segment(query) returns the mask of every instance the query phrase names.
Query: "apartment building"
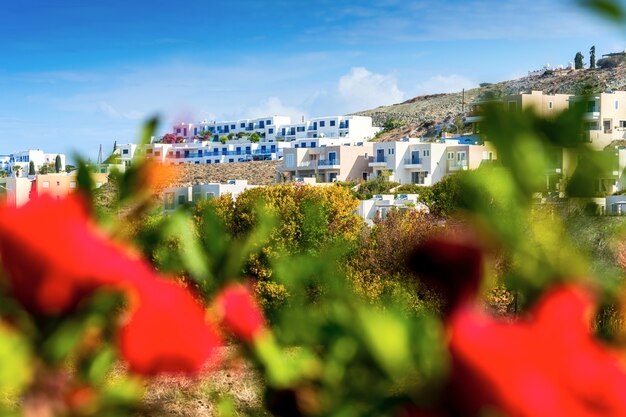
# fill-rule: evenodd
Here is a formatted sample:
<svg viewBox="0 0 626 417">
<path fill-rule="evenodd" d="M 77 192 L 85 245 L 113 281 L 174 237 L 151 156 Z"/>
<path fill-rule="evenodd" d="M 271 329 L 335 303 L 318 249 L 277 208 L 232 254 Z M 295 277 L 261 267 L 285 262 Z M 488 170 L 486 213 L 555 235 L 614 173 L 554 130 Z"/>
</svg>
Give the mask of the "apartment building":
<svg viewBox="0 0 626 417">
<path fill-rule="evenodd" d="M 45 153 L 41 150 L 27 150 L 18 152 L 8 155 L 0 155 L 0 170 L 6 171 L 10 174 L 15 174 L 17 171 L 21 177 L 28 176 L 30 166 L 30 162 L 33 162 L 35 170 L 37 173 L 43 165 L 54 165 L 56 161 L 56 157 L 59 156 L 61 161 L 61 171 L 65 170 L 65 154 L 49 153 Z"/>
<path fill-rule="evenodd" d="M 174 187 L 165 189 L 163 196 L 163 210 L 166 212 L 171 212 L 184 205 L 195 204 L 202 200 L 221 196 L 226 194 L 230 194 L 234 200 L 238 195 L 248 189 L 258 187 L 258 185 L 250 185 L 247 180 L 231 180 L 226 183 L 216 183 L 198 184 L 186 187 Z"/>
<path fill-rule="evenodd" d="M 594 149 L 603 149 L 613 141 L 626 139 L 626 91 L 615 91 L 596 94 L 589 97 L 571 96 L 569 99 L 570 106 L 582 106 L 584 110 L 584 133 L 586 140 L 590 142 Z"/>
<path fill-rule="evenodd" d="M 363 116 L 328 116 L 324 117 L 320 117 L 298 123 L 288 124 L 280 127 L 277 138 L 288 141 L 304 140 L 318 138 L 348 138 L 357 141 L 367 141 L 373 138 L 375 134 L 381 130 L 381 128 L 372 126 L 372 121 L 371 117 Z"/>
<path fill-rule="evenodd" d="M 463 144 L 453 140 L 448 143 L 425 143 L 416 138 L 407 138 L 401 141 L 391 142 L 374 142 L 374 155 L 369 165 L 373 172 L 372 177 L 387 176 L 389 180 L 405 184 L 433 185 L 445 176 L 459 171 L 478 168 L 485 161 L 496 159 L 495 150 L 487 145 L 479 145 Z"/>
<path fill-rule="evenodd" d="M 312 177 L 317 178 L 319 182 L 325 182 L 359 180 L 368 180 L 371 171 L 368 164 L 373 152 L 373 143 L 365 142 L 358 146 L 348 145 L 334 145 L 330 146 L 287 148 L 283 151 L 283 164 L 278 167 L 278 180 L 305 177 Z"/>
<path fill-rule="evenodd" d="M 480 124 L 483 120 L 481 112 L 485 105 L 489 104 L 501 106 L 506 111 L 511 112 L 528 109 L 532 108 L 538 114 L 544 117 L 551 117 L 566 109 L 570 106 L 570 98 L 573 96 L 566 94 L 546 94 L 541 91 L 532 91 L 529 93 L 524 93 L 509 95 L 499 98 L 494 98 L 480 99 L 471 104 L 471 110 L 465 118 L 466 122 L 472 124 L 474 134 L 480 133 Z"/>
<path fill-rule="evenodd" d="M 33 179 L 33 189 L 36 196 L 49 195 L 56 199 L 59 199 L 64 197 L 77 189 L 77 179 L 75 174 L 57 173 L 52 174 L 38 175 L 34 181 Z M 92 173 L 92 179 L 96 188 L 98 188 L 108 182 L 108 175 L 101 173 Z"/>
<path fill-rule="evenodd" d="M 239 162 L 258 160 L 275 160 L 281 158 L 283 149 L 290 147 L 289 143 L 274 141 L 264 141 L 256 143 L 245 139 L 229 140 L 224 143 L 208 141 L 192 141 L 188 143 L 167 144 L 161 143 L 155 143 L 146 145 L 139 150 L 136 145 L 118 145 L 122 164 L 129 165 L 137 152 L 142 152 L 145 156 L 167 164 L 207 164 Z"/>
<path fill-rule="evenodd" d="M 216 121 L 209 122 L 205 121 L 198 123 L 181 123 L 173 126 L 172 131 L 175 135 L 183 137 L 186 140 L 190 140 L 199 135 L 205 132 L 209 132 L 213 135 L 226 136 L 230 134 L 236 135 L 240 133 L 248 134 L 257 133 L 262 137 L 268 140 L 276 138 L 277 132 L 280 127 L 291 123 L 291 119 L 286 116 L 267 116 L 262 118 L 250 119 L 242 119 L 231 121 L 216 122 Z"/>
</svg>

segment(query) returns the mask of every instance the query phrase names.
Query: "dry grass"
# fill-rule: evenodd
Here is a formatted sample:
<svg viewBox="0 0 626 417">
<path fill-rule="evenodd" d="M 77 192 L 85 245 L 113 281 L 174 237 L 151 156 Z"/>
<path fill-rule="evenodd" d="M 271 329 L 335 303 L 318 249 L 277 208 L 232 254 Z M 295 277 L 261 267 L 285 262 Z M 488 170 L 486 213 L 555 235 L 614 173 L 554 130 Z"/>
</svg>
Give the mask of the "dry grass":
<svg viewBox="0 0 626 417">
<path fill-rule="evenodd" d="M 231 404 L 234 410 L 234 415 L 247 415 L 251 412 L 257 415 L 264 415 L 261 408 L 262 380 L 255 370 L 240 359 L 235 347 L 229 347 L 222 350 L 222 364 L 216 369 L 209 369 L 197 378 L 175 377 L 160 377 L 148 382 L 144 399 L 145 412 L 140 415 L 144 417 L 181 416 L 188 417 L 206 417 L 219 415 L 218 404 Z"/>
</svg>

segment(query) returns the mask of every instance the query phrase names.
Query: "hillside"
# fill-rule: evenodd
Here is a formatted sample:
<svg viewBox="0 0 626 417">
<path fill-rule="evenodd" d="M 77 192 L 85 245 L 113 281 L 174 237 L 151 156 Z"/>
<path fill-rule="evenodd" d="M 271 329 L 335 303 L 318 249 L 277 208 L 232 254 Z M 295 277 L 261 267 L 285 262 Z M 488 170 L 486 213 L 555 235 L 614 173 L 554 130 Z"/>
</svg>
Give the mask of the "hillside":
<svg viewBox="0 0 626 417">
<path fill-rule="evenodd" d="M 539 76 L 525 77 L 512 80 L 504 81 L 465 91 L 465 101 L 464 112 L 462 93 L 440 94 L 415 97 L 401 103 L 358 112 L 353 114 L 372 117 L 375 125 L 381 125 L 390 118 L 396 119 L 406 123 L 404 127 L 394 130 L 382 135 L 379 140 L 383 141 L 396 140 L 405 136 L 418 136 L 434 134 L 439 129 L 451 123 L 455 116 L 459 115 L 463 116 L 469 109 L 471 103 L 482 95 L 493 93 L 497 95 L 516 94 L 524 91 L 539 90 L 552 94 L 558 93 L 577 94 L 587 91 L 596 93 L 607 90 L 626 90 L 626 64 L 607 69 L 559 70 Z"/>
<path fill-rule="evenodd" d="M 207 183 L 222 183 L 230 180 L 239 179 L 248 180 L 249 184 L 260 185 L 268 185 L 273 183 L 276 178 L 276 167 L 283 161 L 254 161 L 250 162 L 213 164 L 192 164 L 177 165 L 173 176 L 168 184 L 163 184 L 167 187 L 189 186 L 194 184 Z M 95 191 L 94 198 L 97 206 L 102 207 L 110 207 L 115 195 L 117 192 L 117 185 L 113 182 L 109 182 Z M 161 192 L 156 192 L 156 197 L 161 198 Z"/>
</svg>

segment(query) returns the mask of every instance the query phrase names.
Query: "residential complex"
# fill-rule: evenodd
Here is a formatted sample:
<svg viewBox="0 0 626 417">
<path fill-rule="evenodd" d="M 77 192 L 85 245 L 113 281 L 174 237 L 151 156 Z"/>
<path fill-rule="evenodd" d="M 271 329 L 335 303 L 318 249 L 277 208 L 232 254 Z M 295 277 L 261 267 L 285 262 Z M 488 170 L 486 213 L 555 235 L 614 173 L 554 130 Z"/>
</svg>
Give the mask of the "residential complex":
<svg viewBox="0 0 626 417">
<path fill-rule="evenodd" d="M 365 219 L 365 223 L 372 225 L 375 219 L 385 219 L 390 211 L 395 209 L 400 211 L 413 210 L 428 213 L 430 209 L 423 203 L 419 202 L 419 196 L 416 194 L 398 194 L 397 196 L 390 194 L 374 195 L 371 199 L 365 200 L 361 200 L 358 209 L 358 215 Z"/>
<path fill-rule="evenodd" d="M 288 116 L 268 116 L 254 119 L 242 119 L 234 121 L 219 122 L 181 123 L 173 126 L 172 132 L 188 141 L 207 133 L 221 137 L 231 135 L 235 136 L 243 134 L 248 135 L 255 133 L 266 140 L 281 140 L 288 141 L 305 138 L 340 137 L 349 137 L 361 140 L 369 140 L 381 129 L 372 126 L 372 118 L 363 116 L 330 116 L 314 118 L 294 124 Z"/>
</svg>

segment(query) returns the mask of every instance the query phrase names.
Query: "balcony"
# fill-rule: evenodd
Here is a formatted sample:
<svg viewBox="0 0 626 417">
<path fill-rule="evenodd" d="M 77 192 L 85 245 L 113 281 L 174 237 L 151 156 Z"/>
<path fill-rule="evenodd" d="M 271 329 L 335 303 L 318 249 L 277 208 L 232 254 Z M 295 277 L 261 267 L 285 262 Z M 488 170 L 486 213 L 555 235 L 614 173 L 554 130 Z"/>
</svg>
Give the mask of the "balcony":
<svg viewBox="0 0 626 417">
<path fill-rule="evenodd" d="M 315 169 L 316 165 L 316 161 L 302 161 L 297 164 L 297 168 L 300 169 Z"/>
<path fill-rule="evenodd" d="M 450 161 L 448 164 L 448 170 L 451 171 L 455 171 L 466 170 L 468 169 L 467 160 L 461 160 L 459 161 Z"/>
<path fill-rule="evenodd" d="M 422 168 L 423 159 L 419 158 L 413 157 L 412 158 L 408 158 L 404 159 L 404 162 L 405 168 L 409 169 L 414 168 Z"/>
<path fill-rule="evenodd" d="M 369 162 L 369 166 L 371 167 L 375 167 L 386 166 L 388 161 L 388 157 L 386 156 L 378 155 L 374 157 L 374 160 Z"/>
<path fill-rule="evenodd" d="M 584 114 L 583 116 L 584 120 L 598 120 L 600 117 L 600 112 L 594 111 L 590 111 L 585 113 Z"/>
<path fill-rule="evenodd" d="M 340 161 L 337 159 L 328 159 L 326 160 L 319 160 L 318 163 L 318 168 L 321 169 L 339 169 L 340 167 Z"/>
</svg>

